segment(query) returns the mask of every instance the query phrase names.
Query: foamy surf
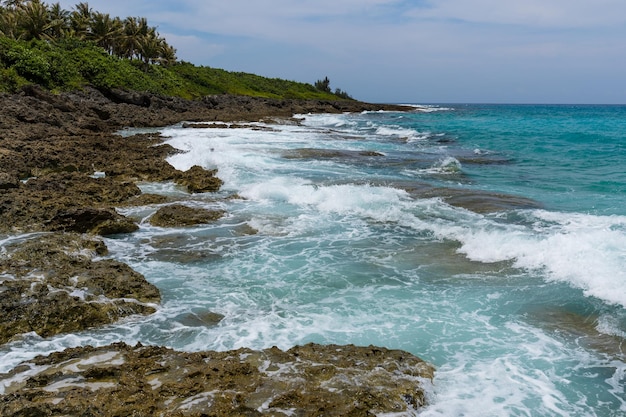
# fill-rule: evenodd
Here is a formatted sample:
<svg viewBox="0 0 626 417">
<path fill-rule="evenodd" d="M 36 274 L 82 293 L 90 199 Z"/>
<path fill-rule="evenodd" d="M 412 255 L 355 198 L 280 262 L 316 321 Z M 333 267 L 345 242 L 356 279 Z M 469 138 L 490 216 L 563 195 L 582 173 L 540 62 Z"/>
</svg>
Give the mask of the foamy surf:
<svg viewBox="0 0 626 417">
<path fill-rule="evenodd" d="M 163 130 L 169 144 L 184 151 L 168 160 L 180 170 L 196 165 L 216 169 L 225 183 L 220 194 L 185 196 L 186 204 L 224 209 L 228 214 L 215 223 L 188 228 L 155 228 L 147 222 L 156 205 L 125 209 L 124 213 L 141 220 L 138 232 L 105 240 L 113 257 L 128 263 L 161 289 L 164 301 L 155 315 L 140 319 L 131 318 L 103 329 L 45 339 L 29 334 L 0 351 L 0 368 L 5 370 L 37 354 L 83 344 L 101 345 L 117 341 L 164 345 L 183 350 L 289 347 L 309 342 L 385 346 L 409 351 L 436 365 L 437 371 L 426 416 L 490 416 L 513 415 L 569 416 L 608 416 L 626 414 L 625 387 L 626 281 L 626 202 L 610 180 L 600 188 L 595 177 L 584 183 L 587 159 L 600 151 L 591 143 L 558 155 L 544 152 L 543 145 L 532 154 L 533 144 L 557 140 L 568 126 L 559 125 L 558 132 L 548 131 L 551 122 L 536 117 L 552 117 L 554 108 L 534 110 L 533 106 L 509 107 L 464 106 L 458 109 L 403 113 L 375 112 L 346 115 L 301 115 L 301 125 L 281 125 L 266 129 L 184 129 L 177 125 Z M 168 184 L 141 184 L 143 191 L 181 198 L 181 190 Z M 478 204 L 453 205 L 453 196 L 473 200 L 496 199 L 495 209 L 469 211 Z M 605 137 L 607 175 L 614 170 L 619 148 L 609 148 L 614 132 Z M 222 318 L 213 324 L 197 319 L 214 315 Z M 563 172 L 576 172 L 576 181 L 560 178 Z M 236 194 L 243 198 L 214 201 L 216 197 Z M 516 123 L 532 118 L 521 134 Z M 573 132 L 567 143 L 581 139 Z M 564 143 L 550 143 L 563 150 Z"/>
</svg>

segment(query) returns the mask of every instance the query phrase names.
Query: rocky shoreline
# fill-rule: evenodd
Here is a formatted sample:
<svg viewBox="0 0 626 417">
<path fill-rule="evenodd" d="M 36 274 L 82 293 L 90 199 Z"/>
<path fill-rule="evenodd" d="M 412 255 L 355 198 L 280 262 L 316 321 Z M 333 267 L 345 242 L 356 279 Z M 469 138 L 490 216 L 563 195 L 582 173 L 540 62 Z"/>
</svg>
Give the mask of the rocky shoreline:
<svg viewBox="0 0 626 417">
<path fill-rule="evenodd" d="M 150 221 L 163 227 L 212 222 L 224 213 L 192 208 L 167 201 L 163 196 L 142 194 L 136 181 L 174 181 L 192 193 L 216 192 L 222 184 L 216 172 L 196 166 L 182 173 L 164 160 L 178 150 L 164 144 L 156 132 L 125 137 L 114 133 L 126 127 L 160 127 L 181 122 L 208 122 L 248 122 L 287 119 L 297 113 L 359 112 L 366 110 L 407 110 L 400 106 L 375 105 L 350 101 L 331 102 L 264 99 L 223 95 L 192 101 L 119 90 L 99 91 L 88 88 L 79 92 L 55 95 L 36 86 L 28 86 L 16 95 L 0 95 L 0 236 L 0 344 L 9 343 L 33 331 L 43 338 L 105 325 L 126 316 L 151 314 L 159 306 L 159 290 L 126 265 L 106 258 L 107 248 L 98 236 L 134 232 L 139 225 L 116 212 L 116 207 L 170 202 Z M 38 415 L 196 415 L 366 415 L 417 410 L 425 403 L 424 385 L 432 378 L 433 368 L 409 353 L 376 348 L 304 346 L 285 352 L 278 350 L 186 354 L 162 348 L 116 344 L 101 348 L 82 347 L 30 361 L 0 377 L 0 415 Z"/>
</svg>

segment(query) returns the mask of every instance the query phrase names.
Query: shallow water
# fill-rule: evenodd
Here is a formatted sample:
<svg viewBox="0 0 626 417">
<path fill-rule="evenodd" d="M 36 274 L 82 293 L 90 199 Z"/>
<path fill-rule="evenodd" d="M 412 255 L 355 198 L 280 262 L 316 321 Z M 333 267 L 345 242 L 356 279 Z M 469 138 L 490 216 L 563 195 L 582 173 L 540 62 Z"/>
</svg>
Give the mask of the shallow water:
<svg viewBox="0 0 626 417">
<path fill-rule="evenodd" d="M 164 345 L 183 350 L 288 347 L 308 342 L 373 345 L 407 350 L 434 364 L 438 369 L 426 416 L 617 416 L 626 413 L 624 340 L 626 323 L 626 107 L 612 106 L 427 106 L 413 113 L 375 112 L 351 115 L 302 115 L 302 126 L 275 126 L 276 131 L 245 129 L 185 129 L 175 126 L 162 130 L 171 145 L 188 152 L 173 156 L 169 161 L 180 170 L 196 164 L 217 169 L 225 184 L 219 196 L 240 195 L 240 199 L 218 200 L 215 195 L 195 195 L 185 204 L 226 210 L 228 215 L 215 224 L 183 229 L 161 229 L 145 222 L 157 207 L 139 207 L 122 211 L 142 222 L 139 232 L 106 240 L 113 257 L 128 263 L 163 291 L 163 307 L 152 317 L 130 319 L 104 329 L 46 339 L 31 335 L 0 350 L 0 373 L 33 355 L 80 344 L 101 345 L 116 341 Z M 170 184 L 142 184 L 144 191 L 185 197 L 181 190 Z M 217 325 L 211 311 L 225 316 Z"/>
</svg>

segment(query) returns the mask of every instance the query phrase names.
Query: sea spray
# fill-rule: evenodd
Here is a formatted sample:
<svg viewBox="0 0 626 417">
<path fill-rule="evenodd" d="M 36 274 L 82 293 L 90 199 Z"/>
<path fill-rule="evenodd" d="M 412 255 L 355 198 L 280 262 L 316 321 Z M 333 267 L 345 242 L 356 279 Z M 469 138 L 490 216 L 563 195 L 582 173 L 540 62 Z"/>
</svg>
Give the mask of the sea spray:
<svg viewBox="0 0 626 417">
<path fill-rule="evenodd" d="M 214 224 L 174 229 L 152 227 L 147 220 L 159 205 L 122 210 L 140 221 L 140 231 L 106 240 L 112 256 L 129 264 L 162 290 L 163 303 L 157 314 L 141 319 L 131 318 L 103 329 L 45 339 L 30 335 L 2 350 L 2 366 L 8 369 L 32 355 L 83 344 L 103 345 L 115 341 L 162 345 L 184 350 L 289 347 L 310 342 L 383 346 L 407 350 L 437 366 L 431 406 L 423 411 L 427 416 L 482 415 L 609 416 L 626 412 L 624 353 L 621 348 L 626 326 L 624 278 L 626 198 L 623 191 L 624 176 L 614 168 L 624 161 L 624 148 L 619 146 L 626 109 L 581 108 L 518 106 L 448 106 L 419 108 L 411 113 L 374 112 L 342 115 L 301 115 L 301 125 L 275 125 L 270 129 L 182 129 L 179 125 L 162 130 L 169 144 L 183 151 L 168 161 L 183 170 L 197 164 L 217 171 L 225 183 L 220 193 L 188 196 L 172 184 L 141 184 L 142 190 L 191 199 L 195 206 L 224 209 L 227 214 Z M 448 197 L 461 194 L 476 198 L 493 198 L 498 209 L 471 211 Z M 185 315 L 211 312 L 224 317 L 214 325 L 191 325 Z M 510 205 L 515 198 L 535 203 L 529 209 Z M 586 121 L 567 125 L 560 121 L 566 116 Z M 454 172 L 441 172 L 449 164 Z M 593 136 L 579 136 L 580 129 Z M 598 174 L 607 180 L 599 185 Z M 241 198 L 221 199 L 236 194 Z"/>
</svg>

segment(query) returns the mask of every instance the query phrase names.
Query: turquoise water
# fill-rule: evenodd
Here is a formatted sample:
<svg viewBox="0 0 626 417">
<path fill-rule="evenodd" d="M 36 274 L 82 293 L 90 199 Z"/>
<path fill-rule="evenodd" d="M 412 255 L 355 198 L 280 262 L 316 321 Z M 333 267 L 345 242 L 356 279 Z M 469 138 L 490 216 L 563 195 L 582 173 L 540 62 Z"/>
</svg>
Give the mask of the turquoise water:
<svg viewBox="0 0 626 417">
<path fill-rule="evenodd" d="M 410 113 L 375 112 L 340 115 L 300 115 L 301 125 L 272 125 L 273 130 L 243 129 L 184 129 L 177 125 L 162 130 L 171 145 L 186 151 L 169 159 L 180 170 L 196 164 L 217 169 L 225 184 L 219 196 L 240 195 L 239 199 L 216 199 L 214 195 L 188 196 L 172 184 L 141 184 L 144 191 L 179 196 L 189 205 L 224 209 L 229 214 L 216 224 L 184 229 L 163 229 L 150 226 L 146 220 L 158 208 L 151 206 L 122 211 L 141 222 L 139 232 L 106 240 L 114 257 L 128 263 L 161 289 L 164 305 L 154 316 L 127 320 L 102 330 L 47 339 L 31 336 L 0 351 L 0 372 L 35 354 L 82 344 L 100 345 L 116 341 L 165 345 L 184 350 L 281 347 L 310 342 L 385 346 L 407 350 L 436 365 L 438 373 L 430 390 L 431 406 L 422 412 L 427 416 L 622 416 L 626 411 L 626 106 L 545 106 L 453 105 L 445 106 L 418 106 Z M 208 311 L 225 315 L 217 326 L 202 326 L 188 317 Z"/>
</svg>

